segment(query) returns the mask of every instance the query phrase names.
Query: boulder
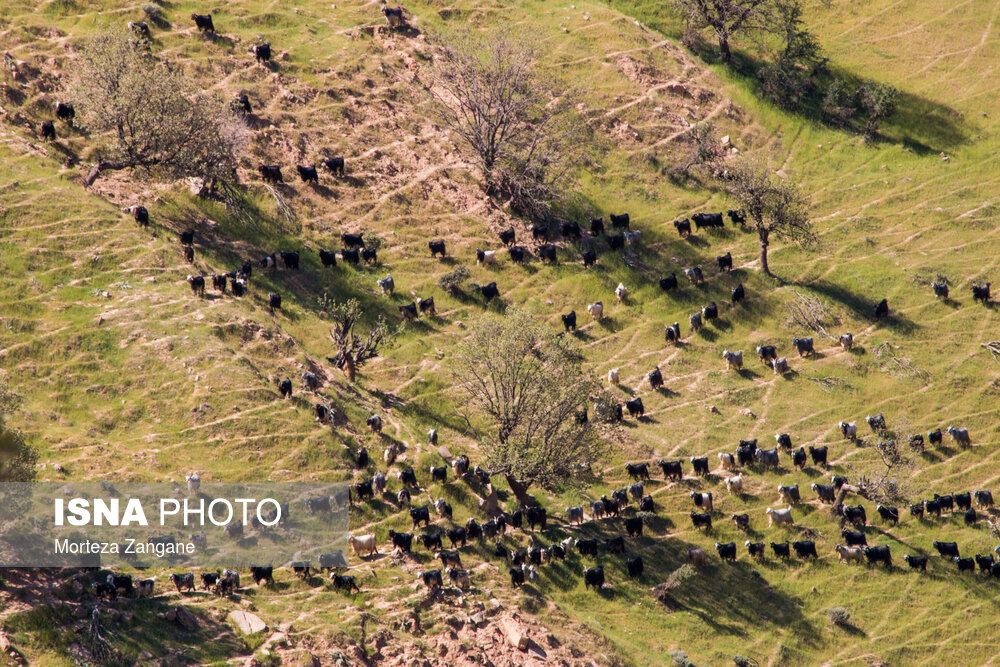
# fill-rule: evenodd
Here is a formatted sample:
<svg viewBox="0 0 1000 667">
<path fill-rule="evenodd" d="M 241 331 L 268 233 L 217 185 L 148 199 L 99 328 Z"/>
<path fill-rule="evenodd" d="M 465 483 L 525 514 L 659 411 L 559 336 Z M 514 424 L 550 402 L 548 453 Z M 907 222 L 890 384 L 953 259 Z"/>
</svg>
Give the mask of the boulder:
<svg viewBox="0 0 1000 667">
<path fill-rule="evenodd" d="M 230 612 L 228 618 L 234 622 L 243 634 L 253 634 L 264 630 L 268 627 L 258 616 L 241 609 Z"/>
</svg>

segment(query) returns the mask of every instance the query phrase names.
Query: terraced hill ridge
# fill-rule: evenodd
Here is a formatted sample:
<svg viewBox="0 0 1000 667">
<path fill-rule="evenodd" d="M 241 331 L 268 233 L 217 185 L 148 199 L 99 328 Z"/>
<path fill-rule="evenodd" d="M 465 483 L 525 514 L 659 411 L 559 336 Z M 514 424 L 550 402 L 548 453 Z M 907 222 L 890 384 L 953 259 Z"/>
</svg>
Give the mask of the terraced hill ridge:
<svg viewBox="0 0 1000 667">
<path fill-rule="evenodd" d="M 88 590 L 89 573 L 6 571 L 0 599 L 3 637 L 32 666 L 97 662 L 89 617 L 96 605 L 108 645 L 126 660 L 146 664 L 670 664 L 724 665 L 740 654 L 762 665 L 993 664 L 991 633 L 999 581 L 978 571 L 962 573 L 931 542 L 956 542 L 963 557 L 994 552 L 993 507 L 981 507 L 974 526 L 959 511 L 915 518 L 901 505 L 899 525 L 880 519 L 873 502 L 848 495 L 867 509 L 866 542 L 891 547 L 893 567 L 840 561 L 841 525 L 810 488 L 839 474 L 855 484 L 879 465 L 866 416 L 881 413 L 896 436 L 968 427 L 972 445 L 929 444 L 900 479 L 911 501 L 996 487 L 998 365 L 987 343 L 999 339 L 994 305 L 973 302 L 971 286 L 993 280 L 1000 242 L 997 238 L 996 5 L 937 7 L 885 0 L 810 6 L 806 18 L 834 67 L 892 84 L 902 91 L 900 109 L 877 144 L 762 102 L 750 81 L 683 48 L 677 22 L 653 3 L 407 2 L 411 31 L 388 30 L 378 3 L 162 2 L 164 22 L 151 24 L 151 49 L 225 97 L 249 95 L 251 146 L 239 169 L 259 215 L 248 225 L 186 182 L 159 183 L 138 172 L 107 174 L 87 189 L 81 183 L 95 157 L 89 136 L 57 121 L 57 141 L 42 141 L 38 124 L 53 118 L 83 41 L 104 23 L 146 20 L 142 5 L 108 0 L 12 1 L 0 8 L 0 46 L 8 55 L 0 113 L 0 378 L 24 400 L 10 420 L 40 450 L 39 480 L 176 480 L 197 470 L 203 480 L 367 480 L 378 470 L 389 476 L 387 496 L 353 507 L 351 530 L 377 536 L 379 555 L 351 561 L 361 594 L 338 593 L 325 575 L 303 580 L 281 569 L 273 586 L 245 586 L 233 597 L 177 592 L 157 570 L 154 598 L 99 603 Z M 441 529 L 487 519 L 478 507 L 487 490 L 471 477 L 432 484 L 428 470 L 465 453 L 474 465 L 484 457 L 462 416 L 465 398 L 454 389 L 449 363 L 475 319 L 523 306 L 556 335 L 571 308 L 580 318 L 572 343 L 601 382 L 616 368 L 620 400 L 643 398 L 643 418 L 628 415 L 585 489 L 532 490 L 551 518 L 545 531 L 511 530 L 501 540 L 510 550 L 596 538 L 600 552 L 537 565 L 538 578 L 515 589 L 491 539 L 459 548 L 472 585 L 429 594 L 416 575 L 440 564 L 422 544 L 409 555 L 394 554 L 387 532 L 412 529 L 395 473 L 412 464 L 422 487 L 413 504 L 444 498 L 454 507 L 454 520 L 432 517 Z M 512 264 L 495 233 L 510 226 L 528 246 L 529 224 L 481 193 L 475 168 L 433 115 L 425 89 L 444 28 L 487 27 L 505 21 L 537 30 L 544 72 L 580 93 L 581 136 L 592 145 L 569 194 L 578 219 L 627 212 L 643 239 L 584 270 L 580 244 L 557 236 L 558 263 Z M 809 194 L 820 246 L 811 250 L 775 243 L 770 260 L 778 281 L 760 275 L 755 237 L 733 223 L 681 239 L 671 222 L 697 211 L 726 211 L 734 204 L 716 184 L 672 181 L 669 167 L 689 153 L 691 127 L 708 121 L 738 154 L 758 155 Z M 404 324 L 397 345 L 363 369 L 352 384 L 331 363 L 329 302 L 358 298 L 368 319 L 401 320 L 398 307 L 432 295 L 438 312 Z M 606 553 L 603 540 L 625 535 L 623 518 L 592 519 L 589 503 L 631 483 L 624 464 L 649 462 L 653 509 L 623 555 Z M 783 451 L 777 471 L 745 465 L 742 494 L 728 494 L 718 456 L 753 438 L 766 449 L 784 432 L 796 448 L 828 446 L 828 464 L 795 467 Z M 248 296 L 193 295 L 185 277 L 229 271 L 280 249 L 301 252 L 302 269 L 256 270 Z M 343 231 L 379 239 L 377 264 L 322 266 L 317 250 L 339 248 Z M 449 295 L 437 280 L 462 265 L 476 284 L 498 283 L 502 304 Z M 819 558 L 751 558 L 743 542 L 777 542 L 813 539 Z M 292 178 L 295 165 L 343 154 L 348 168 L 342 179 L 321 170 L 317 186 Z M 796 484 L 802 493 L 790 527 L 768 526 L 767 508 L 786 508 L 776 487 Z M 260 163 L 283 165 L 282 211 L 255 171 Z M 692 493 L 713 493 L 712 529 L 694 529 Z M 245 637 L 227 616 L 240 608 L 260 616 L 269 630 Z M 755 358 L 761 345 L 775 345 L 792 370 L 779 376 Z M 720 318 L 692 335 L 687 317 L 715 300 Z M 601 563 L 607 582 L 598 592 L 584 586 L 582 570 Z M 264 40 L 273 45 L 272 65 L 256 64 L 248 48 Z M 218 36 L 201 35 L 189 17 L 211 12 Z M 183 257 L 178 232 L 195 228 L 194 264 Z M 665 480 L 656 462 L 683 460 L 683 479 Z M 152 224 L 144 230 L 122 208 L 145 204 Z M 179 604 L 197 619 L 191 629 L 165 616 Z M 799 358 L 791 339 L 812 335 L 816 353 Z M 743 350 L 743 371 L 727 370 L 722 350 Z M 532 639 L 526 653 L 510 645 L 508 626 Z M 926 573 L 909 569 L 903 554 L 929 556 Z M 314 403 L 333 405 L 332 424 L 317 423 Z M 706 283 L 688 285 L 682 270 L 699 264 Z M 736 561 L 720 560 L 715 543 L 736 543 Z M 681 288 L 665 294 L 656 279 L 674 272 Z M 497 250 L 496 265 L 476 264 L 475 249 Z M 581 526 L 567 521 L 567 506 L 588 507 Z M 929 284 L 945 277 L 952 297 L 937 299 Z M 710 474 L 695 475 L 689 458 L 708 456 Z M 374 462 L 358 471 L 353 453 L 364 445 Z M 396 293 L 383 297 L 375 283 L 391 273 Z M 429 239 L 444 239 L 448 256 L 431 258 Z M 714 258 L 732 252 L 734 272 L 719 272 Z M 857 422 L 860 441 L 844 438 L 840 421 Z M 641 555 L 645 572 L 631 579 L 625 562 Z M 514 498 L 496 477 L 502 507 L 516 510 Z M 664 328 L 680 322 L 682 342 L 665 342 Z M 665 388 L 652 391 L 646 374 L 658 366 Z M 743 283 L 748 299 L 731 307 L 730 289 Z M 604 319 L 589 321 L 586 305 L 601 300 Z M 876 321 L 873 307 L 885 297 L 892 316 Z M 282 400 L 276 382 L 292 379 L 292 398 Z M 827 613 L 840 606 L 850 621 L 833 625 Z M 380 454 L 392 444 L 402 453 L 390 466 Z M 282 308 L 271 313 L 267 293 L 281 292 Z M 694 547 L 707 555 L 703 566 L 687 563 Z M 385 422 L 379 434 L 364 424 L 375 413 Z M 318 390 L 303 386 L 302 372 L 317 374 Z M 619 282 L 629 289 L 622 304 L 613 295 Z M 730 517 L 749 514 L 745 532 Z M 853 333 L 852 350 L 836 338 Z"/>
</svg>

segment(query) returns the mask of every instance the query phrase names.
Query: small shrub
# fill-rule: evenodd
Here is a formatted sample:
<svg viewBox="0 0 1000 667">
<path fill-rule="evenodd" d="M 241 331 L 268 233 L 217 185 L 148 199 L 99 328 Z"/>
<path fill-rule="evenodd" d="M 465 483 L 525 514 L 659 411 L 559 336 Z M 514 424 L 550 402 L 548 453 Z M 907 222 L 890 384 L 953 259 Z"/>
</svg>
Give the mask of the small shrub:
<svg viewBox="0 0 1000 667">
<path fill-rule="evenodd" d="M 148 20 L 155 23 L 161 23 L 165 21 L 164 13 L 161 7 L 153 3 L 145 3 L 140 7 Z"/>
<path fill-rule="evenodd" d="M 362 236 L 366 248 L 377 249 L 382 248 L 382 242 L 380 238 L 373 232 L 364 232 L 363 237 Z"/>
<path fill-rule="evenodd" d="M 445 291 L 452 295 L 463 293 L 463 283 L 469 279 L 470 275 L 469 269 L 464 266 L 460 266 L 452 271 L 441 276 L 438 281 L 439 286 Z"/>
<path fill-rule="evenodd" d="M 843 607 L 834 607 L 827 610 L 827 615 L 830 622 L 832 624 L 840 626 L 847 624 L 850 619 L 850 613 Z"/>
<path fill-rule="evenodd" d="M 694 667 L 693 663 L 689 660 L 686 652 L 679 650 L 670 653 L 673 662 L 676 667 Z"/>
</svg>

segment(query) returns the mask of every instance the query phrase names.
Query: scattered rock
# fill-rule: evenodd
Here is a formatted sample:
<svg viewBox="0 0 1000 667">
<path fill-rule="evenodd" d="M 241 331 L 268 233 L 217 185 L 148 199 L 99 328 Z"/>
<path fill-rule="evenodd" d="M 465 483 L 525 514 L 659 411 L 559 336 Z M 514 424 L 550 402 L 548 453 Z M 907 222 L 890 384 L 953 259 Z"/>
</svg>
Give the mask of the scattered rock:
<svg viewBox="0 0 1000 667">
<path fill-rule="evenodd" d="M 257 616 L 244 610 L 233 610 L 227 617 L 234 622 L 243 634 L 253 634 L 265 630 L 268 626 Z"/>
</svg>

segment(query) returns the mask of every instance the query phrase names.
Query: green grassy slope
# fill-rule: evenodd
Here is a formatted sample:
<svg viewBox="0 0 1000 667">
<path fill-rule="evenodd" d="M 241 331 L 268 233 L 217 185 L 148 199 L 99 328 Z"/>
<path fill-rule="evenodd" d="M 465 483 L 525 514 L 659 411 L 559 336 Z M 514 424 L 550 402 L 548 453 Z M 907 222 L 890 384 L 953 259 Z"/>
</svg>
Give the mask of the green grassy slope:
<svg viewBox="0 0 1000 667">
<path fill-rule="evenodd" d="M 97 184 L 103 198 L 83 191 L 61 164 L 67 152 L 86 155 L 87 139 L 75 134 L 46 150 L 19 121 L 50 117 L 53 79 L 8 82 L 23 98 L 8 97 L 0 169 L 0 367 L 26 403 L 15 422 L 40 446 L 44 479 L 179 479 L 193 469 L 212 479 L 351 479 L 347 447 L 403 442 L 419 470 L 440 460 L 423 436 L 432 425 L 453 453 L 478 454 L 457 417 L 461 399 L 449 389 L 448 349 L 483 306 L 446 297 L 434 281 L 459 263 L 470 265 L 476 282 L 497 281 L 507 303 L 525 304 L 558 331 L 560 313 L 603 299 L 609 317 L 582 327 L 577 338 L 595 375 L 620 368 L 623 395 L 642 395 L 649 420 L 629 420 L 588 499 L 624 484 L 623 462 L 708 454 L 732 450 L 738 439 L 790 432 L 796 445 L 829 444 L 833 469 L 747 474 L 747 497 L 728 497 L 718 478 L 649 484 L 658 504 L 657 518 L 630 550 L 644 555 L 647 573 L 629 583 L 622 559 L 604 558 L 611 586 L 599 594 L 583 591 L 580 557 L 544 568 L 541 582 L 514 596 L 501 576 L 482 573 L 474 600 L 497 594 L 548 622 L 598 639 L 627 664 L 669 664 L 669 651 L 686 650 L 696 664 L 723 664 L 737 652 L 774 665 L 829 664 L 987 664 L 996 653 L 989 639 L 996 587 L 936 559 L 925 576 L 901 570 L 903 553 L 928 553 L 932 539 L 957 540 L 964 553 L 987 552 L 995 543 L 984 526 L 964 528 L 960 517 L 869 529 L 869 542 L 893 546 L 894 572 L 836 563 L 837 526 L 808 490 L 795 522 L 817 533 L 818 563 L 750 562 L 727 515 L 749 510 L 757 539 L 780 541 L 800 532 L 767 529 L 764 508 L 777 505 L 777 484 L 822 482 L 833 471 L 855 478 L 873 454 L 842 439 L 835 424 L 883 411 L 891 425 L 924 431 L 954 423 L 969 427 L 975 446 L 966 452 L 948 444 L 919 457 L 910 482 L 917 496 L 992 487 L 997 477 L 997 365 L 979 343 L 996 339 L 996 313 L 971 302 L 970 283 L 991 280 L 996 264 L 997 131 L 992 115 L 997 49 L 989 6 L 942 11 L 916 3 L 835 4 L 811 10 L 810 20 L 835 66 L 897 85 L 906 95 L 899 115 L 878 147 L 758 102 L 744 80 L 702 65 L 670 40 L 672 26 L 646 4 L 456 3 L 408 4 L 423 35 L 410 39 L 359 28 L 380 23 L 376 4 L 301 2 L 293 6 L 247 1 L 211 8 L 224 40 L 203 41 L 184 17 L 209 8 L 182 1 L 168 6 L 171 30 L 154 29 L 154 46 L 227 95 L 246 90 L 261 111 L 247 172 L 260 160 L 285 164 L 294 221 L 276 217 L 270 197 L 255 188 L 262 221 L 247 229 L 179 186 L 146 189 L 141 178 L 112 177 Z M 580 174 L 576 199 L 600 213 L 628 211 L 643 234 L 642 247 L 585 272 L 568 249 L 560 265 L 475 267 L 473 249 L 497 246 L 493 233 L 509 220 L 477 195 L 473 173 L 431 121 L 419 90 L 438 26 L 470 20 L 487 25 L 501 18 L 537 28 L 551 73 L 582 90 L 598 155 L 594 167 Z M 675 156 L 683 122 L 711 116 L 740 149 L 762 152 L 811 193 L 822 247 L 812 252 L 778 246 L 771 259 L 781 284 L 757 276 L 754 238 L 731 228 L 680 241 L 669 222 L 694 210 L 723 210 L 729 203 L 718 191 L 673 186 L 657 169 Z M 356 632 L 359 609 L 392 620 L 422 595 L 408 582 L 420 564 L 380 560 L 357 601 L 281 573 L 278 589 L 256 591 L 252 602 L 269 621 L 295 620 L 296 631 Z M 324 360 L 330 348 L 318 296 L 360 297 L 372 316 L 432 293 L 440 316 L 407 326 L 400 344 L 350 386 Z M 109 2 L 19 2 L 0 10 L 5 49 L 49 74 L 67 66 L 68 50 L 102 21 L 141 19 L 138 6 Z M 183 280 L 192 270 L 181 257 L 174 233 L 189 226 L 198 228 L 197 271 L 220 271 L 279 248 L 304 248 L 304 271 L 257 278 L 251 297 L 194 299 Z M 785 305 L 799 291 L 824 303 L 831 332 L 853 331 L 859 350 L 846 352 L 820 337 L 816 359 L 792 359 L 790 338 L 811 333 L 792 324 Z M 339 232 L 365 230 L 383 239 L 380 267 L 323 271 L 313 249 L 336 246 Z M 331 431 L 315 424 L 307 394 L 282 402 L 271 379 L 318 369 L 327 381 L 322 391 L 348 419 Z M 312 161 L 324 150 L 347 154 L 351 179 L 312 190 L 291 179 L 294 161 Z M 777 343 L 797 372 L 779 379 L 753 360 L 741 376 L 725 370 L 720 351 Z M 712 552 L 711 565 L 676 589 L 677 609 L 663 608 L 648 592 L 680 565 L 691 543 Z M 737 281 L 745 282 L 751 299 L 699 336 L 688 336 L 687 315 L 710 300 L 724 301 Z M 717 528 L 707 536 L 690 529 L 688 492 L 698 488 L 716 493 Z M 406 515 L 383 503 L 356 512 L 351 524 L 367 533 L 408 527 Z M 663 296 L 654 278 L 696 263 L 706 265 L 708 285 Z M 66 654 L 22 619 L 18 637 L 31 658 L 62 665 Z M 276 74 L 251 65 L 245 49 L 262 35 L 279 54 Z M 456 520 L 475 514 L 475 501 L 463 483 L 429 489 L 456 504 Z M 907 376 L 889 372 L 873 353 L 884 342 L 921 371 Z M 118 208 L 142 199 L 150 209 L 154 232 L 142 232 Z M 824 611 L 839 604 L 851 610 L 853 630 L 829 629 Z M 231 645 L 198 640 L 193 660 L 217 661 Z M 711 545 L 734 540 L 741 544 L 738 564 L 720 564 Z M 659 364 L 670 392 L 651 394 L 642 377 Z M 928 282 L 947 275 L 955 303 L 935 301 Z M 718 276 L 713 257 L 730 250 L 739 268 L 734 276 Z M 425 241 L 445 237 L 451 260 L 430 261 Z M 874 324 L 870 307 L 886 296 L 895 314 L 888 323 Z M 397 297 L 378 297 L 374 282 L 388 271 L 396 278 Z M 545 501 L 554 513 L 584 499 L 568 490 Z M 685 345 L 664 345 L 663 325 L 681 321 Z M 387 418 L 384 436 L 364 432 L 363 419 L 374 411 Z M 285 294 L 286 309 L 272 317 L 263 299 L 272 288 Z M 617 535 L 620 525 L 607 521 L 572 533 Z M 665 85 L 679 81 L 706 98 L 683 97 Z M 612 305 L 619 280 L 631 289 L 626 305 Z M 557 525 L 541 539 L 546 544 L 571 533 Z M 663 29 L 667 37 L 642 28 L 620 11 Z M 207 611 L 228 610 L 230 602 L 198 601 Z M 486 549 L 468 549 L 471 564 L 485 558 Z"/>
</svg>

